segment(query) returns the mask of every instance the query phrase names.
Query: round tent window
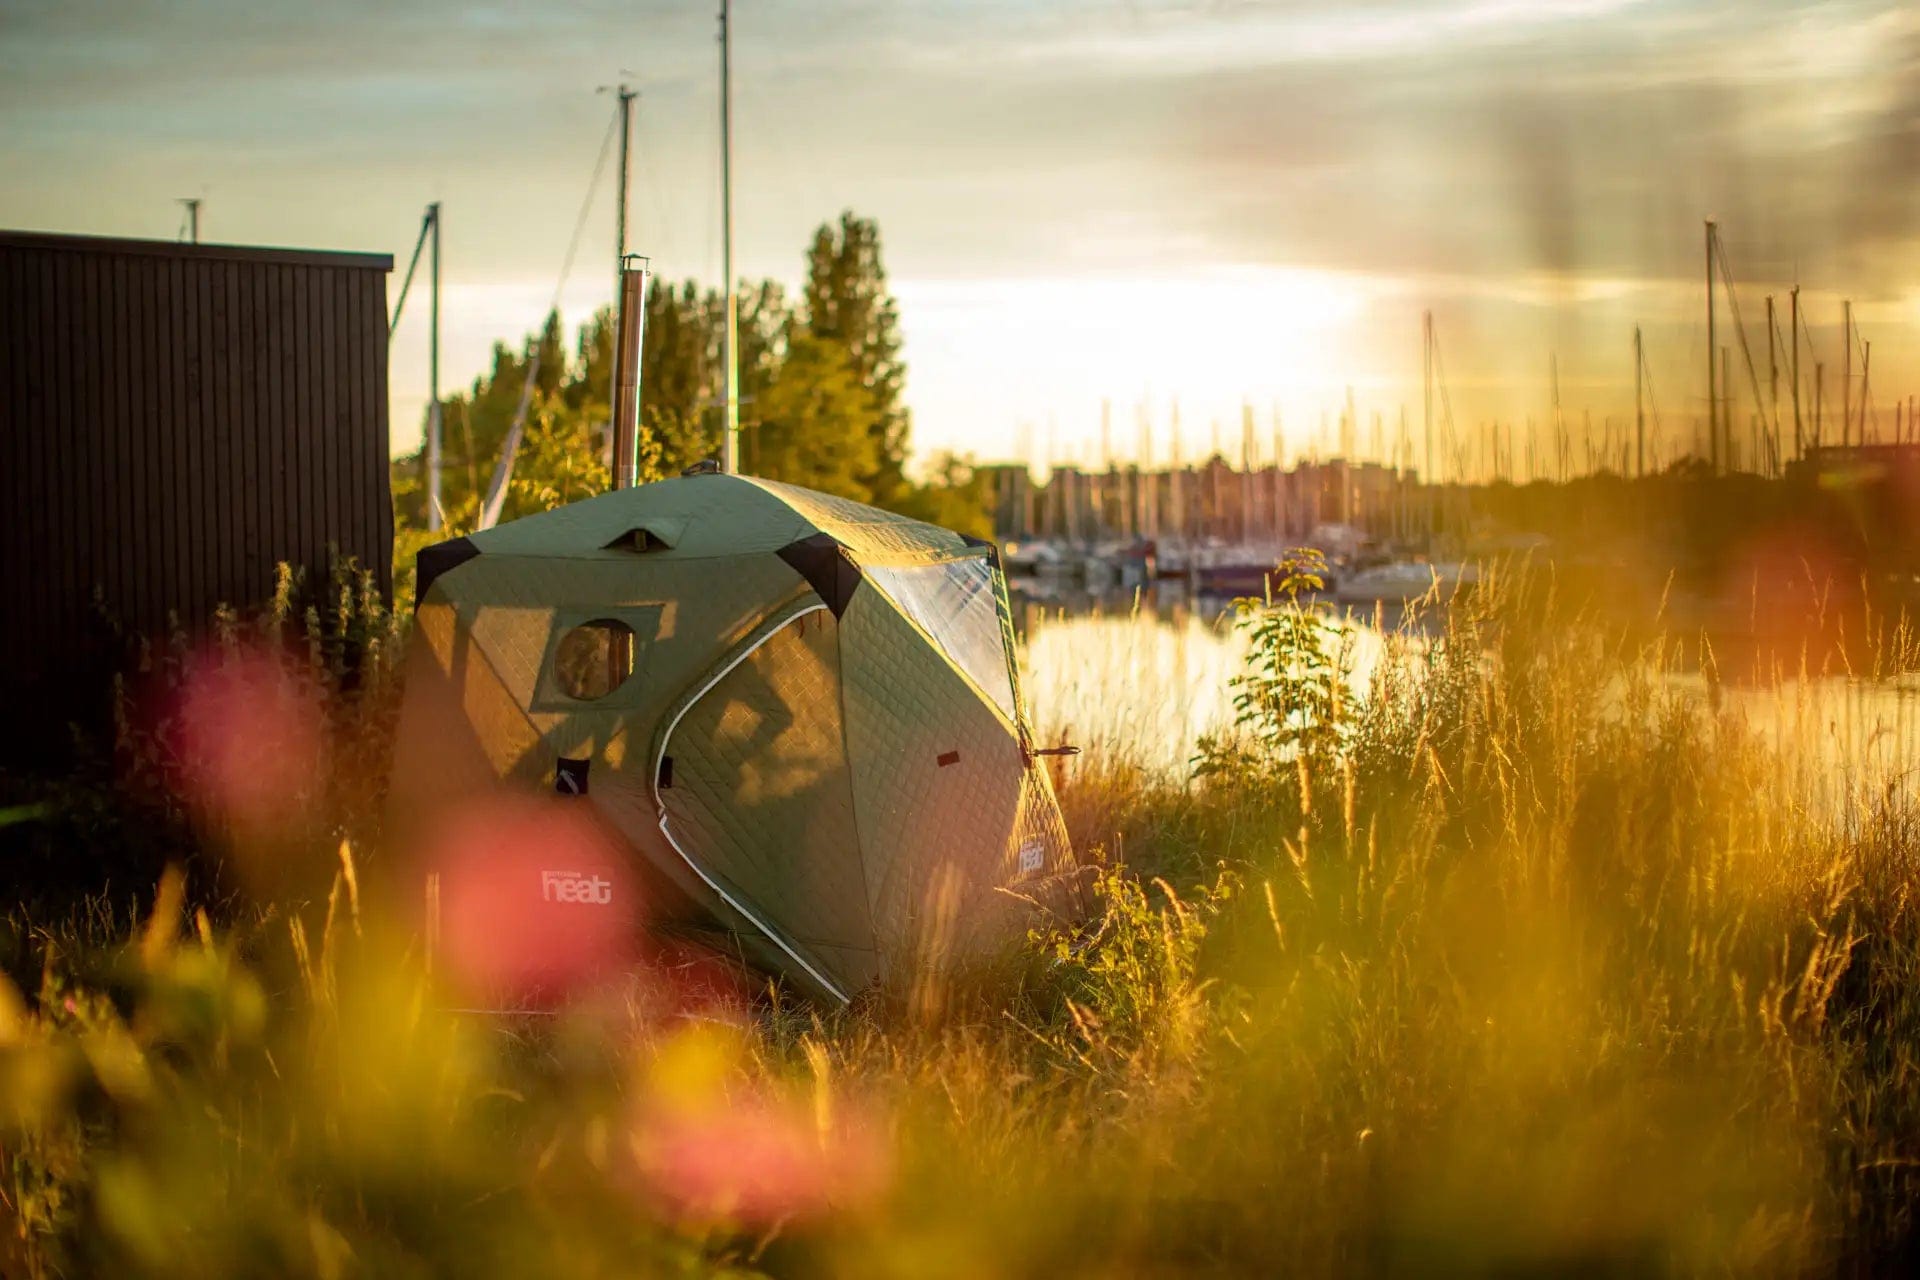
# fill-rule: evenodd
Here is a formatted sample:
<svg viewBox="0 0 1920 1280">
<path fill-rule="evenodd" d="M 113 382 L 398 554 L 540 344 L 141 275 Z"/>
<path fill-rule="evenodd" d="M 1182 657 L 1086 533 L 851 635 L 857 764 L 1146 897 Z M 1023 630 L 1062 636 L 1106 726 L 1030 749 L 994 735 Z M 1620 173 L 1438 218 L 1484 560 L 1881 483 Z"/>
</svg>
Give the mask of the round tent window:
<svg viewBox="0 0 1920 1280">
<path fill-rule="evenodd" d="M 597 619 L 572 628 L 561 639 L 555 651 L 554 673 L 560 688 L 568 697 L 582 701 L 597 700 L 610 694 L 632 675 L 635 662 L 634 632 L 626 623 L 612 619 Z"/>
</svg>

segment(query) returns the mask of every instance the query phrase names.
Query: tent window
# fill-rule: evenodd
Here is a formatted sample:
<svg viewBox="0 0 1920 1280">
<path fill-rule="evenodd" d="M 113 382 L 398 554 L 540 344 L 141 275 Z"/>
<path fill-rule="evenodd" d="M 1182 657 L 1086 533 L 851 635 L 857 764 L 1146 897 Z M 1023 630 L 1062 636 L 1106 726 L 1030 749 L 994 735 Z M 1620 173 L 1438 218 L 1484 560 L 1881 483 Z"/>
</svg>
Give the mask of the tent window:
<svg viewBox="0 0 1920 1280">
<path fill-rule="evenodd" d="M 888 595 L 1011 720 L 1017 719 L 1008 654 L 997 604 L 997 593 L 990 561 L 976 557 L 934 565 L 903 567 L 862 566 L 862 574 Z"/>
<path fill-rule="evenodd" d="M 592 701 L 608 696 L 633 674 L 635 662 L 635 634 L 626 623 L 612 619 L 597 619 L 572 628 L 561 639 L 554 652 L 554 675 L 561 690 L 570 698 L 580 701 Z"/>
</svg>

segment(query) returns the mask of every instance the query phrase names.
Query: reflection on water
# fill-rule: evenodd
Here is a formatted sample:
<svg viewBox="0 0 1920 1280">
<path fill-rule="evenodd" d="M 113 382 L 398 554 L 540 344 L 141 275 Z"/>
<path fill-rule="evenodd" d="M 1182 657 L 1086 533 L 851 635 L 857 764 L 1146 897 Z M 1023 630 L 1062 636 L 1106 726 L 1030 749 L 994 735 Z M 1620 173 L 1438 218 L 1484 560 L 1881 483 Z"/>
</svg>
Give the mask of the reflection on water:
<svg viewBox="0 0 1920 1280">
<path fill-rule="evenodd" d="M 1091 754 L 1116 754 L 1153 769 L 1178 769 L 1191 755 L 1195 739 L 1230 715 L 1229 679 L 1246 647 L 1224 617 L 1208 618 L 1187 609 L 1163 616 L 1148 608 L 1131 611 L 1070 614 L 1057 607 L 1031 610 L 1025 619 L 1024 682 L 1040 738 L 1048 743 L 1071 742 Z"/>
<path fill-rule="evenodd" d="M 1066 742 L 1155 771 L 1184 770 L 1193 755 L 1196 738 L 1231 721 L 1233 691 L 1228 682 L 1240 669 L 1247 646 L 1224 599 L 1186 597 L 1185 592 L 1143 593 L 1129 602 L 1015 602 L 1016 623 L 1022 636 L 1023 680 L 1039 736 L 1048 743 Z M 1385 647 L 1382 632 L 1362 621 L 1340 625 L 1356 692 L 1364 689 Z"/>
<path fill-rule="evenodd" d="M 1165 773 L 1185 772 L 1197 737 L 1231 721 L 1233 692 L 1228 682 L 1240 669 L 1246 646 L 1223 602 L 1147 593 L 1134 602 L 1015 602 L 1016 622 L 1023 638 L 1023 681 L 1040 737 L 1049 743 L 1071 742 L 1098 756 Z M 1668 674 L 1671 687 L 1716 704 L 1734 723 L 1743 723 L 1782 755 L 1794 794 L 1755 801 L 1818 804 L 1852 820 L 1886 788 L 1912 788 L 1920 758 L 1920 676 L 1874 679 L 1841 676 L 1785 680 L 1771 687 L 1714 687 L 1698 673 Z M 1363 694 L 1373 671 L 1392 645 L 1407 642 L 1390 623 L 1382 630 L 1366 613 L 1342 621 L 1355 691 Z"/>
<path fill-rule="evenodd" d="M 1837 813 L 1845 822 L 1856 823 L 1866 817 L 1870 806 L 1894 792 L 1913 795 L 1920 750 L 1920 684 L 1911 675 L 1881 679 L 1838 677 L 1783 681 L 1772 688 L 1734 690 L 1723 693 L 1723 710 L 1746 724 L 1781 755 L 1795 784 L 1787 797 L 1756 797 L 1756 803 L 1791 803 L 1796 796 Z M 1706 681 L 1696 675 L 1670 677 L 1676 685 L 1703 698 L 1714 696 Z"/>
</svg>

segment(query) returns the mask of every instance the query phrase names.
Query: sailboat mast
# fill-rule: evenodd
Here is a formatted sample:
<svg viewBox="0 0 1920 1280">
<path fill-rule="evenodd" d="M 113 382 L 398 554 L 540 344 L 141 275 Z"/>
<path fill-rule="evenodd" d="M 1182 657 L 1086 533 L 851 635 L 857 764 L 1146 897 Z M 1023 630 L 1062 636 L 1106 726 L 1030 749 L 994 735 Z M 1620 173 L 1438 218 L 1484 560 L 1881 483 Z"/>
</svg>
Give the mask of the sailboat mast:
<svg viewBox="0 0 1920 1280">
<path fill-rule="evenodd" d="M 1768 294 L 1766 300 L 1769 359 L 1769 398 L 1770 424 L 1768 434 L 1768 454 L 1777 471 L 1777 461 L 1779 425 L 1778 398 L 1779 370 L 1777 345 L 1777 328 L 1774 295 Z"/>
<path fill-rule="evenodd" d="M 1249 401 L 1242 400 L 1242 439 L 1241 448 L 1240 509 L 1241 525 L 1240 540 L 1243 545 L 1251 542 L 1255 531 L 1253 512 L 1255 495 L 1253 473 L 1255 445 L 1255 420 L 1253 407 Z"/>
<path fill-rule="evenodd" d="M 427 210 L 431 227 L 430 260 L 429 377 L 430 389 L 427 448 L 427 518 L 429 531 L 438 532 L 442 527 L 441 483 L 443 445 L 439 371 L 441 276 L 441 219 L 439 202 L 433 202 Z"/>
<path fill-rule="evenodd" d="M 1432 311 L 1428 310 L 1423 313 L 1423 420 L 1424 432 L 1427 533 L 1427 551 L 1431 552 L 1437 528 L 1438 483 L 1435 468 L 1433 417 L 1433 372 L 1434 340 Z"/>
<path fill-rule="evenodd" d="M 1103 394 L 1100 398 L 1100 470 L 1094 474 L 1094 529 L 1104 538 L 1108 532 L 1108 509 L 1114 499 L 1114 401 Z"/>
<path fill-rule="evenodd" d="M 1721 419 L 1723 424 L 1722 461 L 1726 471 L 1733 471 L 1736 465 L 1732 455 L 1731 417 L 1732 399 L 1730 388 L 1730 346 L 1723 344 L 1720 350 L 1720 358 L 1722 405 Z"/>
<path fill-rule="evenodd" d="M 1813 439 L 1816 448 L 1821 446 L 1823 442 L 1824 380 L 1824 362 L 1815 361 L 1815 374 L 1813 421 Z"/>
<path fill-rule="evenodd" d="M 1150 406 L 1144 399 L 1138 407 L 1138 423 L 1140 434 L 1139 468 L 1141 488 L 1140 501 L 1140 530 L 1144 537 L 1153 538 L 1158 536 L 1158 519 L 1157 474 L 1153 469 Z"/>
<path fill-rule="evenodd" d="M 1564 485 L 1568 479 L 1570 445 L 1565 428 L 1561 405 L 1556 352 L 1550 353 L 1550 373 L 1551 403 L 1555 437 L 1556 460 L 1558 469 L 1557 480 Z"/>
<path fill-rule="evenodd" d="M 619 163 L 615 218 L 615 330 L 615 357 L 609 363 L 610 395 L 610 439 L 616 439 L 622 426 L 619 414 L 620 394 L 619 321 L 626 294 L 626 265 L 628 238 L 631 128 L 635 91 L 623 83 L 617 86 L 617 110 L 619 114 Z"/>
<path fill-rule="evenodd" d="M 1794 435 L 1794 452 L 1797 459 L 1804 451 L 1800 378 L 1800 332 L 1799 287 L 1796 282 L 1790 293 L 1790 343 L 1789 372 L 1790 390 L 1793 403 Z"/>
<path fill-rule="evenodd" d="M 1852 403 L 1851 396 L 1852 374 L 1853 333 L 1851 301 L 1846 299 L 1843 303 L 1843 330 L 1842 425 L 1841 443 L 1843 448 L 1852 444 Z"/>
<path fill-rule="evenodd" d="M 1870 392 L 1870 375 L 1871 343 L 1869 339 L 1864 344 L 1861 384 L 1859 430 L 1856 438 L 1859 445 L 1864 446 L 1868 443 L 1866 432 L 1868 423 L 1867 416 Z M 1873 443 L 1878 443 L 1878 428 L 1876 420 Z"/>
<path fill-rule="evenodd" d="M 731 50 L 730 0 L 721 0 L 719 23 L 721 54 L 722 212 L 722 268 L 725 281 L 725 298 L 722 472 L 737 473 L 738 397 L 737 324 L 737 296 L 733 265 L 733 211 L 731 173 L 731 99 L 730 76 Z"/>
<path fill-rule="evenodd" d="M 1273 480 L 1271 498 L 1272 520 L 1272 533 L 1276 541 L 1286 535 L 1286 487 L 1284 434 L 1280 410 L 1277 401 L 1272 408 Z"/>
<path fill-rule="evenodd" d="M 1640 326 L 1636 325 L 1634 331 L 1634 352 L 1636 383 L 1635 421 L 1636 425 L 1636 460 L 1635 473 L 1637 478 L 1645 478 L 1645 425 L 1643 388 L 1644 378 L 1644 361 L 1642 331 Z"/>
<path fill-rule="evenodd" d="M 1714 474 L 1721 473 L 1719 417 L 1719 393 L 1716 363 L 1718 345 L 1716 338 L 1716 314 L 1713 276 L 1715 223 L 1709 219 L 1705 224 L 1707 327 L 1706 355 L 1708 379 L 1708 406 L 1709 463 Z"/>
<path fill-rule="evenodd" d="M 1436 483 L 1433 434 L 1432 391 L 1433 320 L 1431 310 L 1423 312 L 1423 421 L 1425 437 L 1425 482 L 1430 486 Z"/>
</svg>

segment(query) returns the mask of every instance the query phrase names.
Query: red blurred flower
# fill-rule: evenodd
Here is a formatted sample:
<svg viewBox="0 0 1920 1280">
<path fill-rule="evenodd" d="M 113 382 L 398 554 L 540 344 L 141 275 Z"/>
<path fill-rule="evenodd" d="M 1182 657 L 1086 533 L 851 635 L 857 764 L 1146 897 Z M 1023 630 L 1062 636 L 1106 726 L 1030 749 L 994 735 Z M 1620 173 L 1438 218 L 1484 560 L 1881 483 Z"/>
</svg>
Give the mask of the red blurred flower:
<svg viewBox="0 0 1920 1280">
<path fill-rule="evenodd" d="M 321 782 L 323 739 L 319 704 L 270 653 L 244 649 L 236 654 L 206 654 L 190 664 L 170 720 L 181 793 L 202 813 L 255 831 L 286 825 Z"/>
<path fill-rule="evenodd" d="M 809 1109 L 794 1103 L 755 1097 L 683 1112 L 660 1109 L 643 1117 L 632 1132 L 632 1150 L 647 1189 L 677 1215 L 763 1225 L 789 1218 L 810 1218 L 866 1205 L 884 1190 L 892 1173 L 889 1153 L 878 1131 L 858 1117 L 839 1116 L 823 1127 Z"/>
<path fill-rule="evenodd" d="M 642 916 L 634 879 L 619 856 L 617 845 L 578 801 L 525 798 L 484 800 L 451 818 L 433 838 L 428 853 L 429 884 L 436 885 L 440 952 L 450 975 L 474 997 L 514 1007 L 551 1005 L 624 970 L 630 960 Z"/>
</svg>

